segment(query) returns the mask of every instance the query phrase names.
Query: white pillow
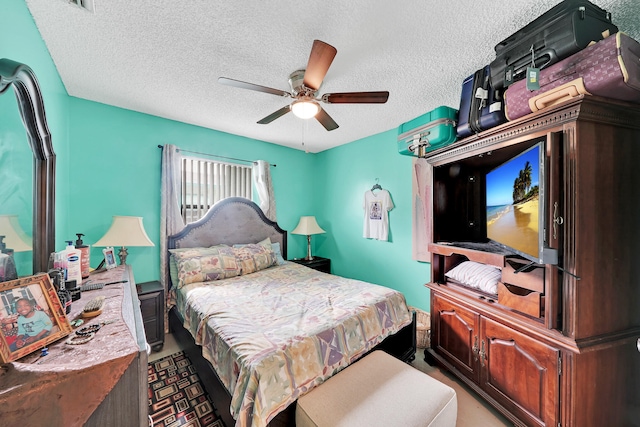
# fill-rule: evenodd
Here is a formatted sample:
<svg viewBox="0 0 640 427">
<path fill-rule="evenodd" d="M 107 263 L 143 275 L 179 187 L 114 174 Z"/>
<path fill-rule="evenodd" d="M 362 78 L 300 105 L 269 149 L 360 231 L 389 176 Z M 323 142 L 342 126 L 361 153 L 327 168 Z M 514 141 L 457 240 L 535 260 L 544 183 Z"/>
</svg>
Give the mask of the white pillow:
<svg viewBox="0 0 640 427">
<path fill-rule="evenodd" d="M 497 284 L 501 279 L 501 270 L 493 266 L 466 260 L 446 273 L 445 276 L 469 286 L 491 294 L 497 294 Z"/>
</svg>

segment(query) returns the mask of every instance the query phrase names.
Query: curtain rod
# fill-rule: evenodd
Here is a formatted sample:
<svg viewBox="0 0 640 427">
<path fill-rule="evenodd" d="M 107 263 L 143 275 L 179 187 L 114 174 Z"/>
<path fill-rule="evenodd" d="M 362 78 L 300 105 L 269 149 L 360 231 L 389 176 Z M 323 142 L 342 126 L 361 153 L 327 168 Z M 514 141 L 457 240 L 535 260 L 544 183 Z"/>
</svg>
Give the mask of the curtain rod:
<svg viewBox="0 0 640 427">
<path fill-rule="evenodd" d="M 195 154 L 207 156 L 219 158 L 223 159 L 239 161 L 253 163 L 257 163 L 256 161 L 229 157 L 221 156 L 212 154 L 193 151 L 176 148 L 177 152 L 183 151 L 183 152 Z M 162 149 L 164 145 L 158 145 L 158 148 Z M 275 167 L 278 165 L 274 164 L 269 165 Z"/>
</svg>

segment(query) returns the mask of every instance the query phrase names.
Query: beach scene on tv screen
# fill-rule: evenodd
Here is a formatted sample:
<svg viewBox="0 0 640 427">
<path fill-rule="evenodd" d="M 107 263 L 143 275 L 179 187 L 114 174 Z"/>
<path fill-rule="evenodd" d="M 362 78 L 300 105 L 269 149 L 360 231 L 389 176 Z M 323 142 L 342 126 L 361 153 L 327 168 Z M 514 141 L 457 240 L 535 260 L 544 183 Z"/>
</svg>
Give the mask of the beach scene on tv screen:
<svg viewBox="0 0 640 427">
<path fill-rule="evenodd" d="M 486 177 L 487 197 L 487 237 L 492 240 L 534 257 L 538 257 L 539 199 L 539 145 L 525 152 L 490 172 Z"/>
</svg>

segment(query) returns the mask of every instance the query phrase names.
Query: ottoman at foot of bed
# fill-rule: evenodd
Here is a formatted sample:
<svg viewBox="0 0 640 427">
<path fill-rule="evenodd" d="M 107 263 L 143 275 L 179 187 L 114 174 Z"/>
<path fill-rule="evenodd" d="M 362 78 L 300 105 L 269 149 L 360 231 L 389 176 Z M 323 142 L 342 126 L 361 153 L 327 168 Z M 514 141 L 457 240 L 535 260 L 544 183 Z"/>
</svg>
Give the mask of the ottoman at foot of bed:
<svg viewBox="0 0 640 427">
<path fill-rule="evenodd" d="M 296 427 L 324 427 L 389 426 L 416 427 L 420 426 L 441 427 L 455 427 L 457 416 L 457 399 L 455 391 L 445 384 L 381 351 L 374 351 L 298 399 L 296 414 Z"/>
</svg>

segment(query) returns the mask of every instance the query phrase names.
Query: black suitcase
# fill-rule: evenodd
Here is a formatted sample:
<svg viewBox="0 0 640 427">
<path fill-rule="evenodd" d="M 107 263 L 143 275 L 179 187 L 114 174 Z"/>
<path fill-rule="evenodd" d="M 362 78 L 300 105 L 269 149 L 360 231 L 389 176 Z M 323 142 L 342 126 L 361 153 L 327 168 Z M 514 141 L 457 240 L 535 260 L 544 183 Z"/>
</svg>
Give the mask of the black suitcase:
<svg viewBox="0 0 640 427">
<path fill-rule="evenodd" d="M 534 62 L 536 67 L 540 69 L 557 62 L 587 47 L 592 41 L 596 42 L 611 34 L 617 33 L 618 29 L 612 22 L 610 13 L 586 0 L 564 0 L 518 31 L 495 46 L 496 59 L 490 63 L 492 86 L 499 90 L 507 87 L 512 83 L 523 78 L 527 67 Z"/>
<path fill-rule="evenodd" d="M 490 83 L 490 67 L 487 65 L 465 79 L 462 86 L 461 99 L 458 113 L 457 138 L 463 138 L 506 122 L 504 107 L 501 91 L 495 91 Z"/>
</svg>

